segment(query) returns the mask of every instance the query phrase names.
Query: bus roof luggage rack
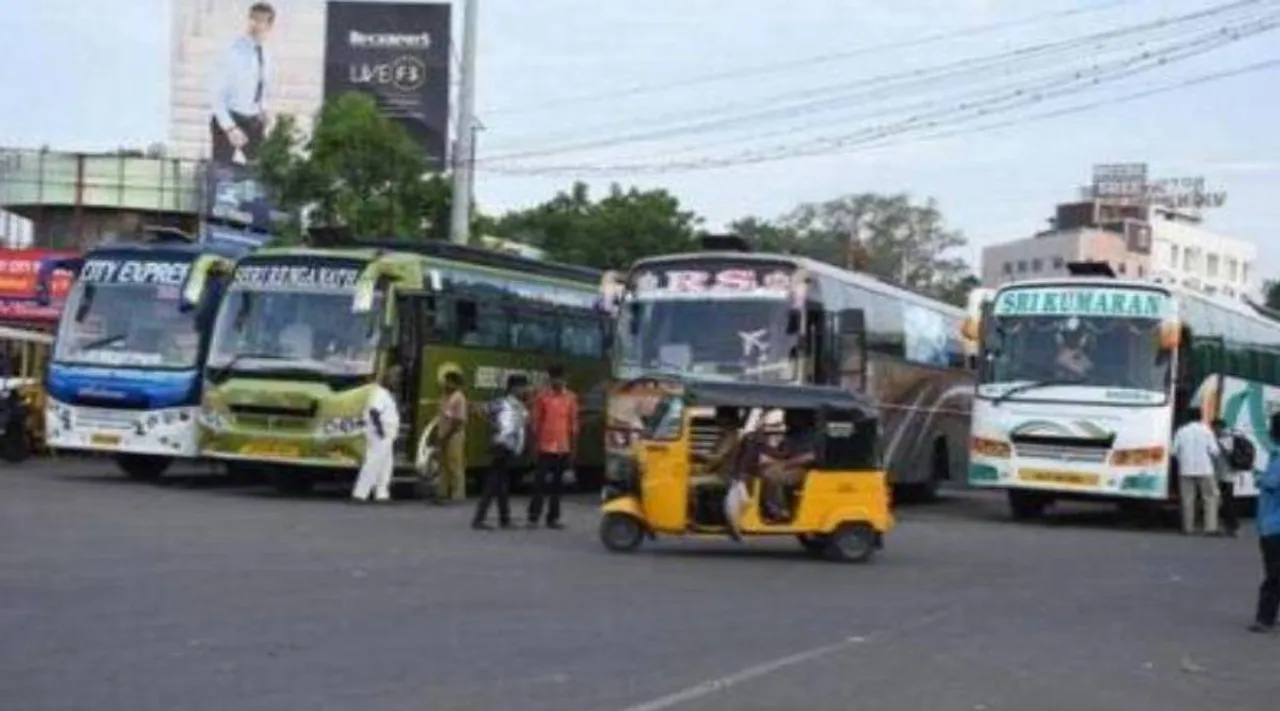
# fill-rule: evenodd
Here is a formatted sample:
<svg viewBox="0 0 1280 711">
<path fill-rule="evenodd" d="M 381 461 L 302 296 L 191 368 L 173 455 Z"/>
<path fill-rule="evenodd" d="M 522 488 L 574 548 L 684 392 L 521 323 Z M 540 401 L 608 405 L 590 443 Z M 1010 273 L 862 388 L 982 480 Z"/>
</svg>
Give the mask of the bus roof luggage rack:
<svg viewBox="0 0 1280 711">
<path fill-rule="evenodd" d="M 1116 278 L 1116 274 L 1110 264 L 1106 262 L 1096 261 L 1085 261 L 1081 262 L 1071 262 L 1067 263 L 1067 268 L 1070 275 L 1075 276 L 1084 276 Z"/>
<path fill-rule="evenodd" d="M 744 238 L 736 234 L 705 234 L 700 237 L 702 251 L 743 252 L 753 252 L 752 246 Z"/>
<path fill-rule="evenodd" d="M 555 278 L 581 282 L 599 282 L 604 272 L 588 267 L 545 261 L 485 248 L 466 246 L 438 240 L 426 240 L 404 241 L 388 239 L 356 239 L 344 243 L 346 247 L 406 252 L 437 258 Z"/>
</svg>

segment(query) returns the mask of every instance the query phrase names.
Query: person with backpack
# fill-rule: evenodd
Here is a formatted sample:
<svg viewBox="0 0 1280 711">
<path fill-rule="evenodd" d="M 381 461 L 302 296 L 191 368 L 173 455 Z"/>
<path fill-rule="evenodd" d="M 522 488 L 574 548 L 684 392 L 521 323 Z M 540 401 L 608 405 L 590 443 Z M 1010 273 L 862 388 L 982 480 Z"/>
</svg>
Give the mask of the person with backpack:
<svg viewBox="0 0 1280 711">
<path fill-rule="evenodd" d="M 1277 618 L 1280 611 L 1280 412 L 1270 417 L 1270 435 L 1271 443 L 1268 467 L 1257 480 L 1258 494 L 1256 520 L 1263 562 L 1264 578 L 1260 586 L 1254 623 L 1248 628 L 1254 633 L 1275 634 L 1277 627 Z"/>
<path fill-rule="evenodd" d="M 505 529 L 512 526 L 509 499 L 510 479 L 513 466 L 525 450 L 528 426 L 528 413 L 525 405 L 529 382 L 524 375 L 510 375 L 507 380 L 505 395 L 490 406 L 491 421 L 494 432 L 491 443 L 492 460 L 485 477 L 483 492 L 474 515 L 471 526 L 476 530 L 491 530 L 486 521 L 489 509 L 496 499 L 500 526 Z"/>
<path fill-rule="evenodd" d="M 1215 419 L 1212 426 L 1219 443 L 1221 455 L 1218 461 L 1217 476 L 1220 495 L 1220 517 L 1225 535 L 1232 537 L 1237 537 L 1240 526 L 1235 499 L 1235 489 L 1242 476 L 1252 472 L 1254 464 L 1255 450 L 1251 441 L 1240 433 L 1227 429 L 1225 420 Z"/>
</svg>

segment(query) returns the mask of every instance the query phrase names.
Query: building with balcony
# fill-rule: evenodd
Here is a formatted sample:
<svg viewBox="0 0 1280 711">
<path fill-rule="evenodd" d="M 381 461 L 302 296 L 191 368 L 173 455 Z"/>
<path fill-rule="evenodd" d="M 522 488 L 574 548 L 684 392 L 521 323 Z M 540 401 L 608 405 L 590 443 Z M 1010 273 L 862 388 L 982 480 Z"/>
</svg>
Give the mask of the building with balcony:
<svg viewBox="0 0 1280 711">
<path fill-rule="evenodd" d="M 1165 210 L 1156 210 L 1150 223 L 1152 231 L 1151 278 L 1158 283 L 1175 284 L 1202 292 L 1236 299 L 1245 298 L 1257 300 L 1261 284 L 1256 271 L 1257 247 L 1248 241 L 1219 234 L 1204 227 L 1198 218 Z"/>
</svg>

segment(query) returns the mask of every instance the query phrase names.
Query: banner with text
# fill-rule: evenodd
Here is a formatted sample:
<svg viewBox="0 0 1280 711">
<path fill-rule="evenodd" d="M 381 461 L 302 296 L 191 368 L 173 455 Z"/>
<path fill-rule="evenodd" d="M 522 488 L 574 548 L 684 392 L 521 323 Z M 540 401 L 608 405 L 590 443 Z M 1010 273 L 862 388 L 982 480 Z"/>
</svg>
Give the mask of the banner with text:
<svg viewBox="0 0 1280 711">
<path fill-rule="evenodd" d="M 423 147 L 436 168 L 445 168 L 449 121 L 451 5 L 447 4 L 344 2 L 328 2 L 327 6 L 324 95 L 327 101 L 351 91 L 373 96 L 386 117 L 400 122 Z"/>
<path fill-rule="evenodd" d="M 58 320 L 65 299 L 72 283 L 72 276 L 64 272 L 56 272 L 50 285 L 51 303 L 42 307 L 36 302 L 37 278 L 41 265 L 45 260 L 65 258 L 75 256 L 75 252 L 32 249 L 18 250 L 0 250 L 0 319 L 28 321 L 54 322 Z"/>
</svg>

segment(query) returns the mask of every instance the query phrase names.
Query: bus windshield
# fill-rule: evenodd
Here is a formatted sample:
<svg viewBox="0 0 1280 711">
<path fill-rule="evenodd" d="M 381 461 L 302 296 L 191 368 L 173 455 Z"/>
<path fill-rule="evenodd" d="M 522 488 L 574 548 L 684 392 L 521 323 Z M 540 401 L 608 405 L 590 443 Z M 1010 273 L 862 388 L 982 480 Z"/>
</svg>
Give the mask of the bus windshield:
<svg viewBox="0 0 1280 711">
<path fill-rule="evenodd" d="M 201 340 L 195 319 L 195 309 L 182 309 L 181 288 L 172 285 L 78 281 L 73 288 L 60 321 L 53 361 L 63 364 L 96 365 L 120 367 L 182 369 L 195 367 L 200 351 Z"/>
<path fill-rule="evenodd" d="M 1037 383 L 1084 386 L 1166 393 L 1170 383 L 1170 357 L 1159 345 L 1159 320 L 1149 318 L 1129 318 L 1109 316 L 999 315 L 993 317 L 987 329 L 984 347 L 987 359 L 980 371 L 980 382 L 984 384 L 1006 384 Z"/>
<path fill-rule="evenodd" d="M 382 312 L 383 298 L 377 295 L 368 313 L 353 313 L 353 295 L 348 292 L 261 289 L 238 286 L 228 291 L 216 323 L 208 363 L 210 367 L 250 371 L 300 368 L 329 375 L 367 375 L 374 371 L 379 334 L 379 316 Z"/>
<path fill-rule="evenodd" d="M 795 377 L 797 336 L 786 333 L 790 312 L 790 302 L 780 299 L 636 299 L 624 306 L 617 333 L 619 369 L 640 373 L 653 371 L 726 377 L 757 381 L 792 381 Z"/>
</svg>

